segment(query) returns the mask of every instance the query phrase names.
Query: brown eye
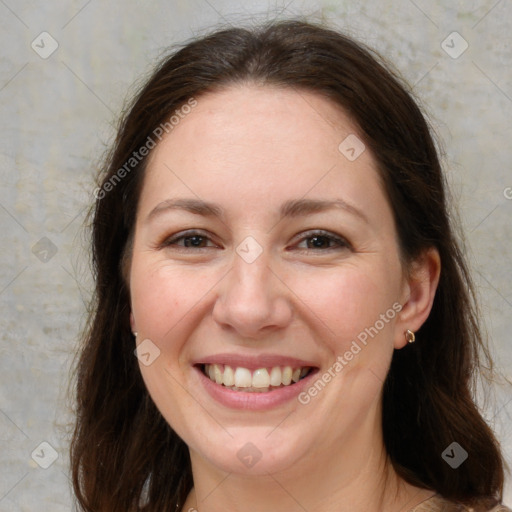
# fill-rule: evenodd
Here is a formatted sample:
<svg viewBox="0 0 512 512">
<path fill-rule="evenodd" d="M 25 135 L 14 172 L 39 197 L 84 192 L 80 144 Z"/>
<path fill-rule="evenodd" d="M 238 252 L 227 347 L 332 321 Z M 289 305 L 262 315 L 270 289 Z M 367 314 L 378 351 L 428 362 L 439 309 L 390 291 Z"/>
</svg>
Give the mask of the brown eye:
<svg viewBox="0 0 512 512">
<path fill-rule="evenodd" d="M 314 232 L 305 233 L 298 245 L 300 249 L 323 250 L 330 250 L 352 248 L 348 241 L 341 237 L 325 231 L 312 231 Z M 302 245 L 305 241 L 305 247 Z"/>
<path fill-rule="evenodd" d="M 206 238 L 202 236 L 198 235 L 194 235 L 186 237 L 181 237 L 184 242 L 184 246 L 187 247 L 204 247 L 206 242 Z"/>
<path fill-rule="evenodd" d="M 308 238 L 307 247 L 312 249 L 316 249 L 329 248 L 331 247 L 332 240 L 328 237 L 324 236 L 313 236 L 315 237 L 310 237 Z"/>
<path fill-rule="evenodd" d="M 209 237 L 199 232 L 191 231 L 189 232 L 179 233 L 169 238 L 162 242 L 161 247 L 170 247 L 172 246 L 188 248 L 196 248 L 200 249 L 210 247 L 211 247 L 215 244 L 207 245 L 211 241 Z"/>
</svg>

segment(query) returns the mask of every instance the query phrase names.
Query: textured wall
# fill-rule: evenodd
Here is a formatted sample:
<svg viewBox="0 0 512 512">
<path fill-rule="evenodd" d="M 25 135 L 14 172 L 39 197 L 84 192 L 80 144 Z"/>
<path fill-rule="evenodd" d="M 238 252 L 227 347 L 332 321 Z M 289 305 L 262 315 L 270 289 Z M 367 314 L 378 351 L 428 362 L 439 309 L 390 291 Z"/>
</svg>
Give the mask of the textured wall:
<svg viewBox="0 0 512 512">
<path fill-rule="evenodd" d="M 150 68 L 164 47 L 196 35 L 217 24 L 306 14 L 317 20 L 322 18 L 363 40 L 391 59 L 412 85 L 426 107 L 446 150 L 445 164 L 457 209 L 467 236 L 467 250 L 476 275 L 485 318 L 498 366 L 512 378 L 512 348 L 510 334 L 512 326 L 512 48 L 511 43 L 512 3 L 507 0 L 454 0 L 280 1 L 193 0 L 148 2 L 84 0 L 70 1 L 0 0 L 0 131 L 0 227 L 2 234 L 0 261 L 0 447 L 0 511 L 70 511 L 72 501 L 67 475 L 67 455 L 69 408 L 66 399 L 68 373 L 91 285 L 81 227 L 92 198 L 92 176 L 103 151 L 113 134 L 112 125 L 133 82 Z M 498 389 L 496 403 L 486 411 L 503 444 L 508 458 L 512 463 L 512 396 L 509 390 Z M 512 504 L 512 487 L 509 479 L 504 503 Z"/>
</svg>

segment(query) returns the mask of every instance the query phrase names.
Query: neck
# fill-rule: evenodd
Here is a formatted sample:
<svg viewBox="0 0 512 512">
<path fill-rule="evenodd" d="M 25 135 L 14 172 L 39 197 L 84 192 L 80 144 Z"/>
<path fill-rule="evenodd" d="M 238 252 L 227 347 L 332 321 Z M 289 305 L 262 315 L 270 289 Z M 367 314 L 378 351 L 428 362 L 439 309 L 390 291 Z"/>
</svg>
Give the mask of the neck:
<svg viewBox="0 0 512 512">
<path fill-rule="evenodd" d="M 334 448 L 332 443 L 325 445 L 319 442 L 307 457 L 283 471 L 259 476 L 223 472 L 192 451 L 191 456 L 194 486 L 186 501 L 183 511 L 214 512 L 267 512 L 271 510 L 284 510 L 291 512 L 384 512 L 408 511 L 435 492 L 412 486 L 397 476 L 385 451 L 379 422 L 374 421 L 339 439 Z"/>
</svg>

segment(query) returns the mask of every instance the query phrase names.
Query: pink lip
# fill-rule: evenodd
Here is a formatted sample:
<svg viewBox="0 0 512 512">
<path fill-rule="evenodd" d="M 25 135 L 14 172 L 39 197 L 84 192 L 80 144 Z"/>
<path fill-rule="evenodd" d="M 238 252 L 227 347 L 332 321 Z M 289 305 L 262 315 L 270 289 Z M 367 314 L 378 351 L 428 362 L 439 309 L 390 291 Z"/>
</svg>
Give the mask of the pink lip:
<svg viewBox="0 0 512 512">
<path fill-rule="evenodd" d="M 269 410 L 297 398 L 300 393 L 310 384 L 317 372 L 316 370 L 312 371 L 305 377 L 296 383 L 267 392 L 245 392 L 232 390 L 216 383 L 202 373 L 200 365 L 193 366 L 193 368 L 201 383 L 201 384 L 212 398 L 222 405 L 230 408 L 256 411 Z M 268 366 L 259 364 L 254 369 Z M 295 366 L 311 366 L 306 364 L 298 364 Z M 278 366 L 278 364 L 274 364 L 271 366 Z"/>
<path fill-rule="evenodd" d="M 269 354 L 260 354 L 256 356 L 245 356 L 234 354 L 224 353 L 226 354 L 217 354 L 192 361 L 192 365 L 211 364 L 215 364 L 228 365 L 234 368 L 239 367 L 247 368 L 252 371 L 261 368 L 271 368 L 275 366 L 291 366 L 292 368 L 303 367 L 318 367 L 318 365 L 310 361 L 301 360 L 296 358 Z"/>
</svg>

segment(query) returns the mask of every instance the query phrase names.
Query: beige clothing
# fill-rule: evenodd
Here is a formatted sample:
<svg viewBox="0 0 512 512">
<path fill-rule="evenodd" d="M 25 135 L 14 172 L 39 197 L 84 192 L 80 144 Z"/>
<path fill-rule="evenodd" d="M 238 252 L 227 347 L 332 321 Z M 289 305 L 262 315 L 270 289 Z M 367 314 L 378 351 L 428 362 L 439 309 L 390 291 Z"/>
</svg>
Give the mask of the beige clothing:
<svg viewBox="0 0 512 512">
<path fill-rule="evenodd" d="M 467 507 L 455 504 L 446 500 L 437 494 L 424 501 L 408 512 L 512 512 L 511 509 L 503 505 L 499 505 L 491 509 L 484 510 Z"/>
</svg>

